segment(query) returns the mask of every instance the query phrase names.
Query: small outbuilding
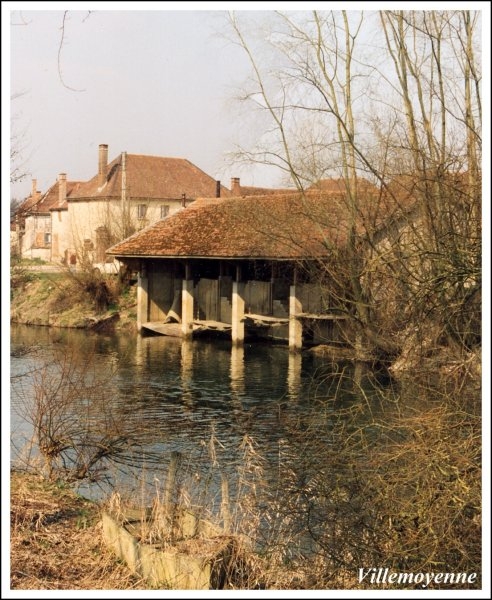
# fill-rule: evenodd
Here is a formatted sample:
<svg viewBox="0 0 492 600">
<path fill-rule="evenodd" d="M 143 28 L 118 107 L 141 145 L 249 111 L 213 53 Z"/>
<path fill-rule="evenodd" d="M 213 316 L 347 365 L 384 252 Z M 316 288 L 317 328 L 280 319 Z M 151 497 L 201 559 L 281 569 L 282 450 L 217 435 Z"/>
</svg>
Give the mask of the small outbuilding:
<svg viewBox="0 0 492 600">
<path fill-rule="evenodd" d="M 234 344 L 240 344 L 250 337 L 257 336 L 285 341 L 293 351 L 308 343 L 340 343 L 347 338 L 343 330 L 348 314 L 339 301 L 331 300 L 329 277 L 320 277 L 325 262 L 341 260 L 355 222 L 346 195 L 339 185 L 328 191 L 315 187 L 303 193 L 295 191 L 274 194 L 223 198 L 199 199 L 184 210 L 166 218 L 111 247 L 108 252 L 138 273 L 138 330 L 182 335 L 189 338 L 203 331 L 219 331 L 229 336 Z M 377 190 L 368 184 L 366 188 L 366 207 L 376 206 L 376 202 L 369 201 L 369 196 L 377 197 Z"/>
</svg>

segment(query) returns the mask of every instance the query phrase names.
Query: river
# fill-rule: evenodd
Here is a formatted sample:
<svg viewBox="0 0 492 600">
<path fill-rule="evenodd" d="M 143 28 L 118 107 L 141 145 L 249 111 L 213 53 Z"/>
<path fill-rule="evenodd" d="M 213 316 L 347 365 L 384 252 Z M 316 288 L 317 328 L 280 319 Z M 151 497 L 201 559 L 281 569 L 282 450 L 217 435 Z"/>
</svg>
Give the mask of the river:
<svg viewBox="0 0 492 600">
<path fill-rule="evenodd" d="M 89 463 L 97 445 L 111 446 L 112 451 L 91 465 L 91 481 L 82 478 L 78 485 L 85 495 L 99 499 L 114 488 L 145 497 L 145 502 L 162 487 L 171 457 L 179 457 L 181 493 L 208 495 L 207 502 L 215 503 L 224 473 L 229 478 L 231 495 L 237 494 L 240 486 L 255 477 L 269 479 L 280 469 L 291 469 L 304 479 L 316 471 L 316 460 L 309 460 L 312 444 L 330 446 L 332 426 L 339 424 L 342 413 L 350 420 L 371 402 L 371 414 L 382 409 L 381 392 L 389 387 L 374 388 L 366 374 L 357 373 L 350 363 L 333 363 L 309 350 L 294 355 L 286 346 L 257 343 L 238 348 L 223 340 L 195 340 L 191 342 L 164 336 L 143 337 L 132 333 L 99 334 L 81 330 L 20 326 L 11 327 L 11 433 L 12 464 L 33 461 L 38 450 L 32 436 L 37 407 L 42 402 L 52 403 L 54 437 L 72 436 L 84 450 L 67 449 L 64 460 L 77 466 Z"/>
</svg>

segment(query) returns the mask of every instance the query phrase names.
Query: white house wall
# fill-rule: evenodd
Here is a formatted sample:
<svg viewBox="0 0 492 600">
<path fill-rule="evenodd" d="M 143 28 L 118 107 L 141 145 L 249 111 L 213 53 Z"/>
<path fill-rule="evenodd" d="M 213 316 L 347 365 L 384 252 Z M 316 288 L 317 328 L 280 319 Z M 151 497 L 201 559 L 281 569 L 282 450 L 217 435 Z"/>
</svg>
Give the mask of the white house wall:
<svg viewBox="0 0 492 600">
<path fill-rule="evenodd" d="M 182 209 L 181 200 L 143 199 L 132 199 L 128 202 L 126 210 L 126 217 L 120 200 L 110 200 L 102 199 L 82 201 L 69 201 L 68 206 L 69 220 L 68 218 L 69 237 L 71 241 L 68 245 L 77 249 L 78 253 L 84 248 L 92 247 L 96 250 L 97 238 L 96 230 L 101 227 L 107 227 L 111 240 L 111 244 L 122 240 L 125 236 L 124 226 L 125 220 L 129 222 L 136 231 L 156 222 L 161 219 L 161 206 L 169 206 L 169 215 L 173 214 Z M 144 218 L 139 218 L 139 205 L 146 206 Z"/>
<path fill-rule="evenodd" d="M 52 237 L 51 258 L 52 262 L 66 262 L 70 263 L 70 257 L 76 254 L 71 234 L 71 230 L 69 222 L 70 218 L 68 210 L 58 210 L 51 213 L 52 231 Z"/>
<path fill-rule="evenodd" d="M 21 242 L 21 255 L 25 258 L 39 258 L 45 260 L 50 260 L 51 248 L 50 238 L 51 230 L 51 219 L 49 215 L 31 215 L 26 217 L 25 222 L 25 227 Z"/>
</svg>

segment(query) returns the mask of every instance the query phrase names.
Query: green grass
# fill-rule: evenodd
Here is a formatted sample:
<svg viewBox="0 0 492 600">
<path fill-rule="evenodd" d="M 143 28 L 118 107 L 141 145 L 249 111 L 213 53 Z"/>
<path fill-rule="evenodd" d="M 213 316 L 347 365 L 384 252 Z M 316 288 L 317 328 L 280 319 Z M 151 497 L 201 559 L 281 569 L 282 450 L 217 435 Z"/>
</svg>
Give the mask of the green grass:
<svg viewBox="0 0 492 600">
<path fill-rule="evenodd" d="M 65 273 L 59 272 L 61 273 L 49 273 L 39 272 L 35 272 L 31 274 L 33 278 L 39 281 L 54 282 L 65 281 L 66 277 Z"/>
<path fill-rule="evenodd" d="M 38 257 L 30 259 L 26 258 L 17 259 L 15 263 L 19 266 L 36 266 L 49 264 L 44 260 Z"/>
</svg>

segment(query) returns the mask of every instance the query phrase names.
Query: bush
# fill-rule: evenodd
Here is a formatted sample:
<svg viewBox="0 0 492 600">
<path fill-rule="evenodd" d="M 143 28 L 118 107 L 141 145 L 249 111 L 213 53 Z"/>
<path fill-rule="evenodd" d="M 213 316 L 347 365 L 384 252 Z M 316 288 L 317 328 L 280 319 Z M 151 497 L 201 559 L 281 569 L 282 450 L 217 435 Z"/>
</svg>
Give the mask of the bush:
<svg viewBox="0 0 492 600">
<path fill-rule="evenodd" d="M 70 290 L 72 301 L 89 302 L 94 308 L 96 312 L 101 313 L 111 310 L 118 310 L 118 299 L 128 285 L 123 278 L 110 276 L 106 276 L 92 269 L 87 269 L 82 271 L 67 271 L 71 283 Z"/>
<path fill-rule="evenodd" d="M 10 263 L 10 281 L 11 291 L 23 289 L 27 283 L 33 281 L 34 274 L 26 268 L 25 260 L 21 259 L 19 255 L 12 255 Z"/>
</svg>

